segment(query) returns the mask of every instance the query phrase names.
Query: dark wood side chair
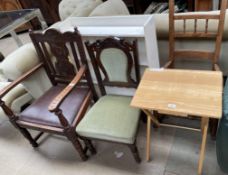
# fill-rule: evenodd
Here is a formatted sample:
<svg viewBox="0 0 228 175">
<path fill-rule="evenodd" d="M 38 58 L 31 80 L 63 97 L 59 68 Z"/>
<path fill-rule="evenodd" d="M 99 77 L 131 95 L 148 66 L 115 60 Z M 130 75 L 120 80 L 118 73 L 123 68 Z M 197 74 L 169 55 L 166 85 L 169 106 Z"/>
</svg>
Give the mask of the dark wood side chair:
<svg viewBox="0 0 228 175">
<path fill-rule="evenodd" d="M 86 58 L 80 33 L 78 31 L 61 33 L 54 29 L 49 29 L 44 33 L 34 32 L 30 32 L 30 36 L 40 59 L 40 63 L 22 76 L 15 80 L 10 85 L 0 92 L 0 104 L 5 113 L 7 114 L 11 122 L 28 140 L 34 148 L 38 146 L 37 139 L 45 132 L 62 135 L 68 138 L 78 152 L 82 160 L 86 160 L 87 158 L 86 152 L 87 148 L 83 149 L 78 139 L 75 128 L 80 120 L 84 115 L 93 97 L 95 101 L 97 97 L 93 86 Z M 14 114 L 12 110 L 7 106 L 1 98 L 10 91 L 14 87 L 22 81 L 27 79 L 41 68 L 44 68 L 53 86 L 39 98 L 35 100 L 32 104 L 19 114 Z M 41 131 L 34 139 L 27 129 L 31 129 Z M 69 55 L 70 50 L 73 56 Z M 86 142 L 91 142 L 88 140 L 83 140 Z"/>
<path fill-rule="evenodd" d="M 174 14 L 174 0 L 169 0 L 169 61 L 165 64 L 164 68 L 176 68 L 174 63 L 178 60 L 187 58 L 190 59 L 206 60 L 210 61 L 211 65 L 211 70 L 220 71 L 219 67 L 218 62 L 220 55 L 221 46 L 224 27 L 225 16 L 227 4 L 227 0 L 222 0 L 221 5 L 221 10 L 219 14 L 201 14 L 193 15 L 195 14 L 186 15 Z M 194 50 L 179 50 L 175 48 L 175 41 L 183 39 L 190 39 L 192 38 L 211 39 L 215 39 L 215 47 L 213 51 L 208 51 L 202 50 L 204 51 Z M 211 119 L 210 123 L 211 133 L 212 138 L 215 138 L 217 128 L 218 120 L 216 119 Z M 209 22 L 213 20 L 217 20 L 218 24 L 217 28 L 217 32 L 212 32 L 208 30 Z M 193 31 L 187 31 L 186 27 L 189 20 L 194 20 L 194 27 Z M 183 22 L 183 31 L 175 31 L 175 22 Z M 204 31 L 198 29 L 198 21 L 204 20 L 205 24 Z"/>
<path fill-rule="evenodd" d="M 114 38 L 110 37 L 103 40 L 98 40 L 93 43 L 86 42 L 86 46 L 89 53 L 101 93 L 101 98 L 95 103 L 84 117 L 76 128 L 76 132 L 83 138 L 94 139 L 118 143 L 128 145 L 134 156 L 136 162 L 140 162 L 140 159 L 136 145 L 136 138 L 138 127 L 140 114 L 140 110 L 130 107 L 130 104 L 132 97 L 128 96 L 114 95 L 106 94 L 105 86 L 110 86 L 130 88 L 136 88 L 139 82 L 139 71 L 137 47 L 136 40 L 131 43 L 118 38 Z M 136 76 L 130 76 L 133 72 Z"/>
</svg>

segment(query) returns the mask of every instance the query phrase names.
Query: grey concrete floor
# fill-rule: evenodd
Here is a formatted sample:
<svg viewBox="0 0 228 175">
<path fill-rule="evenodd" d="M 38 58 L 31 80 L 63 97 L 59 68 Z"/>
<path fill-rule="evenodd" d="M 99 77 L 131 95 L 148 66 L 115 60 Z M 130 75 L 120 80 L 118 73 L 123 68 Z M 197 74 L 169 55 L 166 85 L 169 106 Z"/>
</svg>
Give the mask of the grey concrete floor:
<svg viewBox="0 0 228 175">
<path fill-rule="evenodd" d="M 52 174 L 59 175 L 74 174 L 81 175 L 116 175 L 118 174 L 127 175 L 196 175 L 200 144 L 200 133 L 194 133 L 177 129 L 167 128 L 152 129 L 151 134 L 151 156 L 152 160 L 149 162 L 145 162 L 146 129 L 146 125 L 141 122 L 137 141 L 137 143 L 142 161 L 139 165 L 135 162 L 130 151 L 127 146 L 95 141 L 93 142 L 97 150 L 97 154 L 90 157 L 86 162 L 82 162 L 71 144 L 65 137 L 46 134 L 42 136 L 39 142 L 40 146 L 36 149 L 32 148 L 25 138 L 5 119 L 1 119 L 0 124 L 0 175 L 48 175 Z M 204 166 L 203 171 L 203 175 L 223 175 L 217 164 L 215 150 L 215 142 L 208 137 Z M 37 132 L 33 132 L 34 136 Z"/>
<path fill-rule="evenodd" d="M 193 175 L 197 174 L 197 168 L 200 145 L 200 134 L 171 128 L 160 128 L 156 130 L 152 129 L 151 138 L 151 156 L 152 160 L 149 162 L 145 162 L 146 129 L 146 125 L 141 122 L 137 142 L 137 143 L 142 161 L 140 164 L 136 164 L 129 150 L 126 146 L 95 141 L 94 144 L 97 150 L 97 154 L 93 156 L 86 162 L 82 162 L 71 144 L 63 137 L 47 134 L 41 137 L 40 142 L 40 146 L 36 149 L 32 148 L 28 142 L 23 137 L 8 121 L 9 120 L 0 117 L 0 175 L 68 175 L 72 174 L 79 175 L 115 175 L 119 174 L 126 175 Z M 218 166 L 216 158 L 215 147 L 215 142 L 208 137 L 204 166 L 203 171 L 203 175 L 223 175 Z M 0 51 L 6 56 L 18 47 L 17 46 L 12 38 L 5 38 L 0 40 Z M 31 41 L 26 33 L 19 36 L 21 37 L 24 43 Z M 199 121 L 188 121 L 193 123 Z"/>
</svg>

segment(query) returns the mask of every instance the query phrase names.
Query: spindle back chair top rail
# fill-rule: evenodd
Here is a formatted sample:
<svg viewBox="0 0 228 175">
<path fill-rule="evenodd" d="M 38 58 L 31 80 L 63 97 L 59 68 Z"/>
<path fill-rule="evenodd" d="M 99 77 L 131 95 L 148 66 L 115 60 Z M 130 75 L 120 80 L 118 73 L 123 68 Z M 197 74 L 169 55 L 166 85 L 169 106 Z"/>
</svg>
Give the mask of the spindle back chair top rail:
<svg viewBox="0 0 228 175">
<path fill-rule="evenodd" d="M 169 14 L 171 21 L 170 19 L 170 24 L 172 23 L 170 30 L 171 29 L 175 33 L 175 25 L 175 21 L 183 21 L 183 32 L 178 32 L 178 35 L 174 35 L 174 37 L 216 37 L 219 33 L 220 30 L 223 30 L 223 27 L 221 27 L 224 22 L 225 11 L 226 9 L 227 0 L 223 0 L 223 2 L 221 8 L 221 12 L 218 14 L 191 14 L 187 15 L 183 14 L 183 15 L 178 14 L 174 14 L 174 1 L 172 0 L 170 0 L 169 4 L 170 6 L 170 10 Z M 208 27 L 210 19 L 211 20 L 218 20 L 219 25 L 218 26 L 218 32 L 212 32 L 208 32 Z M 189 20 L 194 20 L 194 31 L 192 32 L 187 32 L 186 29 L 186 22 Z M 202 31 L 197 31 L 198 25 L 198 20 L 205 20 L 205 29 L 202 33 Z M 185 33 L 186 35 L 186 36 L 184 35 Z M 217 33 L 217 35 L 215 34 Z M 193 35 L 190 35 L 191 34 Z"/>
</svg>

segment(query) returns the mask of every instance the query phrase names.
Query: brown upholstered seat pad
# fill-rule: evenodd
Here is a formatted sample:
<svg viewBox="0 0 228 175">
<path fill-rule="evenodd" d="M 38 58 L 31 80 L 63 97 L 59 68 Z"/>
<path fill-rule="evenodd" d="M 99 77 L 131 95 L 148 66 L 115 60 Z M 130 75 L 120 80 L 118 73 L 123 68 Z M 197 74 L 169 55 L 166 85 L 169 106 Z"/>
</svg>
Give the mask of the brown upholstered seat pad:
<svg viewBox="0 0 228 175">
<path fill-rule="evenodd" d="M 48 107 L 51 102 L 65 87 L 66 86 L 60 85 L 56 86 L 54 86 L 47 91 L 43 95 L 27 108 L 19 115 L 19 120 L 39 124 L 51 126 L 61 127 L 61 125 L 59 121 L 57 116 L 55 114 L 48 111 Z M 76 87 L 66 98 L 62 104 L 60 106 L 61 111 L 62 110 L 63 114 L 70 124 L 72 123 L 84 100 L 89 92 L 89 89 L 84 87 Z"/>
</svg>

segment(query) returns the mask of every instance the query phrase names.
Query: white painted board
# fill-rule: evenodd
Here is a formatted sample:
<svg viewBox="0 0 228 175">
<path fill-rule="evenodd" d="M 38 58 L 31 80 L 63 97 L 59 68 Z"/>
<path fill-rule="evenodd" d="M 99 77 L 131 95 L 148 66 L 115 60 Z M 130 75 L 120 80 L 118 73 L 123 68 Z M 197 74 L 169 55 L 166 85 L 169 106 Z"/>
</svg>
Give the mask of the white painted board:
<svg viewBox="0 0 228 175">
<path fill-rule="evenodd" d="M 59 30 L 63 32 L 66 31 L 73 31 L 76 26 L 81 34 L 84 40 L 88 40 L 92 41 L 110 36 L 114 36 L 126 38 L 131 40 L 136 38 L 138 40 L 139 60 L 140 65 L 144 66 L 148 66 L 151 68 L 160 68 L 159 61 L 156 32 L 154 20 L 152 15 L 130 15 L 128 16 L 116 16 L 94 17 L 70 17 L 63 21 L 59 27 Z"/>
</svg>

